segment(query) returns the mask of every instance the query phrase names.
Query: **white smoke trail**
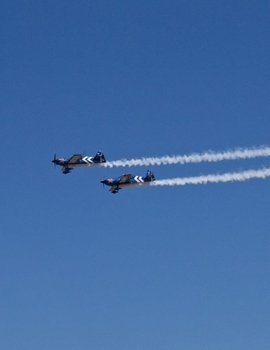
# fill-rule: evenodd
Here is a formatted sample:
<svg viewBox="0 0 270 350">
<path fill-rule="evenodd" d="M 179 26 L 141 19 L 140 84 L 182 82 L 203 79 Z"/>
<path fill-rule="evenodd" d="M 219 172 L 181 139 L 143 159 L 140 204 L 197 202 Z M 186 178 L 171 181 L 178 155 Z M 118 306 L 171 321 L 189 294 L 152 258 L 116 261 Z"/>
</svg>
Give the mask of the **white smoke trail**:
<svg viewBox="0 0 270 350">
<path fill-rule="evenodd" d="M 193 185 L 201 184 L 225 182 L 243 181 L 247 181 L 251 179 L 264 179 L 270 176 L 270 168 L 263 168 L 258 170 L 248 170 L 240 172 L 227 173 L 221 174 L 213 174 L 205 175 L 194 177 L 174 178 L 170 179 L 156 180 L 155 182 L 151 182 L 150 185 L 155 186 L 182 186 L 190 184 L 195 184 Z"/>
<path fill-rule="evenodd" d="M 216 152 L 209 151 L 209 152 L 202 153 L 180 156 L 173 156 L 153 157 L 137 159 L 130 159 L 132 160 L 123 159 L 114 161 L 110 161 L 103 164 L 103 166 L 113 168 L 111 167 L 140 166 L 165 165 L 178 164 L 196 163 L 205 162 L 216 162 L 226 160 L 230 160 L 249 159 L 259 157 L 270 157 L 270 147 L 266 147 L 238 149 L 230 151 Z"/>
</svg>

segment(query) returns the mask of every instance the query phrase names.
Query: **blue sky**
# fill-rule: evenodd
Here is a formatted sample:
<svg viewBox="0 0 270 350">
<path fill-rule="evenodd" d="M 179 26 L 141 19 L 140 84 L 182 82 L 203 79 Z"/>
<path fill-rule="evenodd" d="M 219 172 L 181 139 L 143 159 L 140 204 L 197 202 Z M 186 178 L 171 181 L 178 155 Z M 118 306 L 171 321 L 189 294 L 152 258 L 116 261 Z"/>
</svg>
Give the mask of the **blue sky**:
<svg viewBox="0 0 270 350">
<path fill-rule="evenodd" d="M 270 306 L 269 257 L 269 180 L 176 187 L 161 187 L 123 190 L 117 195 L 111 195 L 100 183 L 101 178 L 118 176 L 125 172 L 144 175 L 147 168 L 78 169 L 65 176 L 51 162 L 54 152 L 61 158 L 80 152 L 90 156 L 101 149 L 108 160 L 169 155 L 181 155 L 210 150 L 217 151 L 242 147 L 269 145 L 270 126 L 269 115 L 270 10 L 268 1 L 196 1 L 192 0 L 138 1 L 21 1 L 9 0 L 0 5 L 1 80 L 0 113 L 1 117 L 0 140 L 2 155 L 0 210 L 0 347 L 6 350 L 58 349 L 193 350 L 239 350 L 268 349 L 270 344 L 269 329 Z M 268 158 L 240 161 L 152 167 L 157 179 L 252 169 L 268 166 Z"/>
</svg>

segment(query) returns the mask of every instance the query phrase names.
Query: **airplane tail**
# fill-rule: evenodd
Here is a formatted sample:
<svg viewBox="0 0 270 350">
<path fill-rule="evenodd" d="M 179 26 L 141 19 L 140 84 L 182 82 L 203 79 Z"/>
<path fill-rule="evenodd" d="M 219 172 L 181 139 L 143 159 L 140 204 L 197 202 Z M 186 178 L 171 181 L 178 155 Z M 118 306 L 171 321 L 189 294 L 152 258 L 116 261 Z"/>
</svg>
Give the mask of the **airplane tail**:
<svg viewBox="0 0 270 350">
<path fill-rule="evenodd" d="M 151 170 L 147 170 L 146 177 L 145 175 L 144 181 L 147 182 L 155 181 L 155 177 L 153 172 Z"/>
<path fill-rule="evenodd" d="M 98 151 L 95 156 L 94 158 L 93 158 L 96 163 L 105 163 L 106 161 L 106 159 L 104 155 L 101 151 Z"/>
</svg>

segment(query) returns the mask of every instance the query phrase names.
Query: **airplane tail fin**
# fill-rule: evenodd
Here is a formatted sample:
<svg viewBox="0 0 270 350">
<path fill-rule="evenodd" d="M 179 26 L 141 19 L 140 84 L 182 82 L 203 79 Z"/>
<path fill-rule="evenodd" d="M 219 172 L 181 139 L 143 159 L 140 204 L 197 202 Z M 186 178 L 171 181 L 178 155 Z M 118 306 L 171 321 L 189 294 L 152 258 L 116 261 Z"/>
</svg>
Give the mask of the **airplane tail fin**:
<svg viewBox="0 0 270 350">
<path fill-rule="evenodd" d="M 151 170 L 147 170 L 146 177 L 145 175 L 144 181 L 147 182 L 155 181 L 155 177 L 153 172 Z"/>
<path fill-rule="evenodd" d="M 94 159 L 95 162 L 100 163 L 105 163 L 106 161 L 106 159 L 104 155 L 101 151 L 98 151 L 93 159 Z"/>
</svg>

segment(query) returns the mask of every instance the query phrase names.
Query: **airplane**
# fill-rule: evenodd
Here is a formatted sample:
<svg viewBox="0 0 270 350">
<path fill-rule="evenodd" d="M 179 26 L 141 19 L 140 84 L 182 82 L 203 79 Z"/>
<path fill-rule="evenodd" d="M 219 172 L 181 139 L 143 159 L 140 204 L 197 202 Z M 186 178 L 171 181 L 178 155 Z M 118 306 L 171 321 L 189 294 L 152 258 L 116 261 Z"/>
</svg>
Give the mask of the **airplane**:
<svg viewBox="0 0 270 350">
<path fill-rule="evenodd" d="M 63 174 L 67 174 L 69 173 L 75 168 L 81 167 L 100 166 L 101 164 L 106 162 L 106 159 L 104 155 L 101 151 L 98 151 L 94 157 L 84 156 L 84 157 L 80 154 L 75 154 L 73 155 L 68 159 L 61 158 L 57 159 L 55 154 L 53 159 L 52 161 L 55 165 L 59 165 L 62 166 L 62 170 L 61 168 Z"/>
<path fill-rule="evenodd" d="M 144 185 L 149 185 L 150 182 L 155 181 L 155 177 L 153 172 L 149 170 L 148 170 L 145 177 L 144 178 L 140 176 L 135 176 L 131 174 L 125 174 L 117 178 L 115 178 L 105 179 L 101 180 L 101 183 L 112 187 L 108 190 L 110 191 L 114 194 L 118 193 L 118 191 L 125 187 L 135 187 Z"/>
</svg>

